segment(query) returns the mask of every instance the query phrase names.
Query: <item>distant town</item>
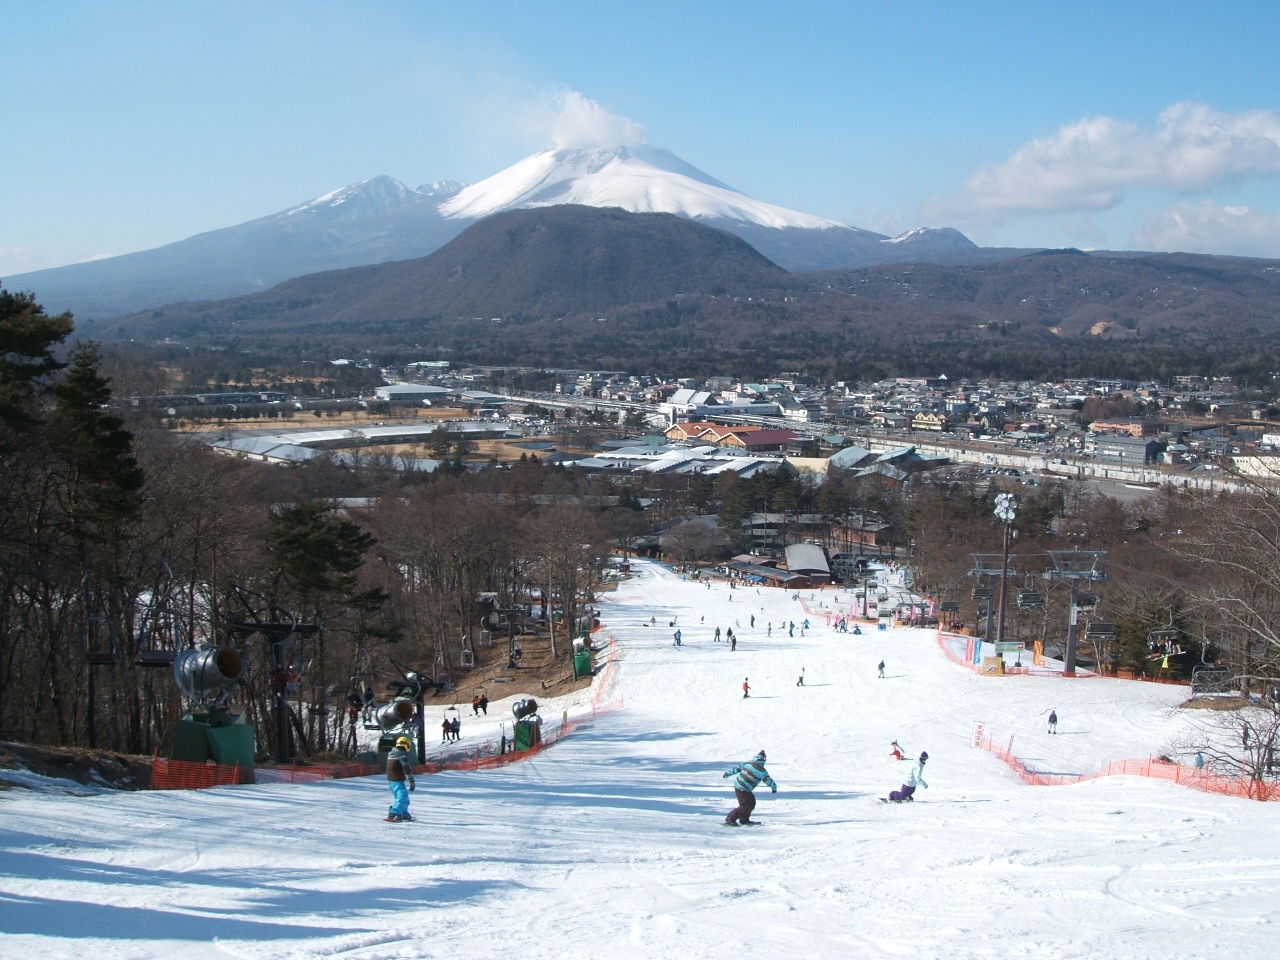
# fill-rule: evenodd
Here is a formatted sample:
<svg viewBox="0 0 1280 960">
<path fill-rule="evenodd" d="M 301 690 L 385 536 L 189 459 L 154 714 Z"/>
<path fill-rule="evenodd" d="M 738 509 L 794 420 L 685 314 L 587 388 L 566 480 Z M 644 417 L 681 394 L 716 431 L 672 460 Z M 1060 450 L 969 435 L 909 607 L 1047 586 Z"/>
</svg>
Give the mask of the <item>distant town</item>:
<svg viewBox="0 0 1280 960">
<path fill-rule="evenodd" d="M 1106 379 L 1073 379 L 1055 382 L 982 382 L 944 377 L 904 377 L 876 382 L 822 381 L 788 374 L 753 383 L 727 375 L 700 380 L 637 375 L 623 371 L 463 366 L 436 361 L 380 369 L 384 385 L 357 397 L 305 396 L 249 389 L 134 399 L 125 403 L 157 407 L 170 423 L 220 424 L 202 435 L 221 453 L 271 462 L 296 463 L 331 453 L 348 459 L 364 447 L 389 448 L 402 469 L 433 471 L 442 458 L 421 455 L 444 439 L 463 442 L 468 466 L 483 466 L 530 454 L 592 472 L 736 473 L 745 478 L 763 470 L 824 474 L 831 467 L 898 478 L 924 471 L 968 478 L 999 470 L 1033 486 L 1043 475 L 1211 490 L 1232 486 L 1237 474 L 1261 479 L 1280 475 L 1280 413 L 1269 396 L 1239 389 L 1230 378 L 1174 377 L 1167 383 Z M 262 419 L 292 421 L 282 430 L 264 433 Z M 478 455 L 473 443 L 501 440 Z"/>
</svg>

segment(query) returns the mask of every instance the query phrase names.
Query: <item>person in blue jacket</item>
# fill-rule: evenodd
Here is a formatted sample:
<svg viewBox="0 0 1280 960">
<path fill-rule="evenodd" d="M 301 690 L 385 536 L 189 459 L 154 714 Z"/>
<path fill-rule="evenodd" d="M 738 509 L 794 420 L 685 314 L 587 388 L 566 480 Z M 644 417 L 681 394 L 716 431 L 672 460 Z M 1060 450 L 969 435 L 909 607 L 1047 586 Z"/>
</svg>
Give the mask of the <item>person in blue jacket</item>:
<svg viewBox="0 0 1280 960">
<path fill-rule="evenodd" d="M 890 792 L 888 799 L 893 802 L 903 802 L 910 801 L 918 785 L 928 789 L 928 785 L 923 778 L 923 771 L 928 758 L 927 752 L 922 752 L 918 760 L 913 766 L 906 783 L 897 790 Z"/>
<path fill-rule="evenodd" d="M 753 791 L 761 783 L 768 785 L 773 793 L 777 793 L 777 785 L 765 769 L 766 753 L 762 749 L 751 761 L 736 765 L 725 773 L 724 778 L 735 777 L 734 786 L 738 806 L 728 814 L 725 821 L 726 825 L 737 826 L 741 824 L 751 824 L 750 815 L 757 803 Z"/>
</svg>

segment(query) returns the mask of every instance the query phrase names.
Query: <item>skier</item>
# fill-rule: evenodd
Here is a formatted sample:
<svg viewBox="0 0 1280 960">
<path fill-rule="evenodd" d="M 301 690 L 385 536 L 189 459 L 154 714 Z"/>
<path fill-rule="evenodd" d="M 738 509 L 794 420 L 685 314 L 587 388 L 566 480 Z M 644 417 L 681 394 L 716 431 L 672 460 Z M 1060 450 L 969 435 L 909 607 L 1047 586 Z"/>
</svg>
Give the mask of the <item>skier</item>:
<svg viewBox="0 0 1280 960">
<path fill-rule="evenodd" d="M 883 660 L 878 663 L 878 678 L 885 678 L 885 663 Z"/>
<path fill-rule="evenodd" d="M 789 636 L 794 637 L 795 626 L 794 621 L 789 621 Z"/>
<path fill-rule="evenodd" d="M 805 618 L 802 625 L 802 630 L 806 630 L 810 629 L 810 622 L 808 618 Z"/>
<path fill-rule="evenodd" d="M 750 628 L 754 628 L 755 621 L 755 617 L 753 613 L 750 618 Z"/>
<path fill-rule="evenodd" d="M 744 678 L 744 681 L 742 686 L 744 699 L 749 697 L 750 688 L 749 685 L 748 678 Z"/>
<path fill-rule="evenodd" d="M 804 668 L 802 667 L 796 686 L 804 686 Z"/>
<path fill-rule="evenodd" d="M 891 742 L 891 749 L 890 754 L 891 758 L 897 761 L 903 760 L 904 755 L 900 746 L 896 740 Z"/>
<path fill-rule="evenodd" d="M 673 635 L 674 645 L 678 647 L 682 645 L 682 633 L 678 628 Z"/>
<path fill-rule="evenodd" d="M 1051 709 L 1048 719 L 1047 726 L 1047 732 L 1051 734 L 1056 734 L 1058 720 L 1056 710 Z"/>
<path fill-rule="evenodd" d="M 767 637 L 771 638 L 772 632 L 772 625 L 770 621 L 767 628 Z"/>
<path fill-rule="evenodd" d="M 409 792 L 415 790 L 416 784 L 412 771 L 412 763 L 410 753 L 413 747 L 412 740 L 405 735 L 397 739 L 393 748 L 388 755 L 386 776 L 393 799 L 385 821 L 390 822 L 412 821 L 414 819 L 409 813 Z"/>
<path fill-rule="evenodd" d="M 889 793 L 888 801 L 898 803 L 911 801 L 917 786 L 928 788 L 928 784 L 923 780 L 923 770 L 928 757 L 927 752 L 922 752 L 917 762 L 913 766 L 906 783 L 896 790 Z"/>
<path fill-rule="evenodd" d="M 718 625 L 715 630 L 714 637 L 714 641 L 718 643 L 721 639 L 721 630 Z"/>
<path fill-rule="evenodd" d="M 762 782 L 776 794 L 777 786 L 765 768 L 766 752 L 762 750 L 750 761 L 736 765 L 724 774 L 724 778 L 735 777 L 734 784 L 735 796 L 739 805 L 726 816 L 725 825 L 755 824 L 749 817 L 757 802 L 753 790 Z"/>
<path fill-rule="evenodd" d="M 481 694 L 479 704 L 482 713 L 487 716 L 487 708 L 489 701 L 487 694 Z"/>
<path fill-rule="evenodd" d="M 452 726 L 449 718 L 445 717 L 442 722 L 442 743 L 447 742 L 451 739 Z"/>
<path fill-rule="evenodd" d="M 736 651 L 736 645 L 737 641 L 735 636 L 730 632 L 729 636 L 731 652 Z"/>
<path fill-rule="evenodd" d="M 480 711 L 479 708 L 479 695 L 474 693 L 471 704 L 473 711 L 473 716 L 478 716 Z"/>
</svg>

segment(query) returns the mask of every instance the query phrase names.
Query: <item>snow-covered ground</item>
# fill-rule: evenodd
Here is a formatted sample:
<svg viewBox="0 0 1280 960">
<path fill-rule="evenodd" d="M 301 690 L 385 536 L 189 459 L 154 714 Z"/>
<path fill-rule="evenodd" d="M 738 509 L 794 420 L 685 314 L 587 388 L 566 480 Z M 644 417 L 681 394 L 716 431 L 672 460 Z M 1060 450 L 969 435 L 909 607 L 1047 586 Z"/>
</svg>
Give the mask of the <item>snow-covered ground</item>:
<svg viewBox="0 0 1280 960">
<path fill-rule="evenodd" d="M 1069 787 L 1029 788 L 992 755 L 968 746 L 975 719 L 1045 770 L 1088 773 L 1110 759 L 1149 756 L 1176 736 L 1179 688 L 1102 679 L 982 678 L 948 662 L 928 631 L 896 630 L 839 636 L 812 617 L 813 629 L 789 639 L 779 621 L 803 621 L 802 605 L 782 590 L 688 584 L 654 564 L 641 563 L 601 613 L 620 650 L 615 689 L 627 708 L 597 719 L 535 759 L 490 771 L 421 777 L 413 801 L 415 824 L 383 824 L 388 795 L 382 779 L 83 797 L 12 789 L 0 798 L 0 957 L 127 958 L 595 958 L 830 957 L 997 958 L 1266 957 L 1278 953 L 1271 923 L 1280 917 L 1280 805 L 1215 796 L 1157 781 L 1109 777 Z M 764 748 L 780 791 L 760 798 L 758 829 L 723 827 L 731 796 L 724 769 Z M 907 771 L 886 755 L 895 737 L 912 755 L 927 748 L 929 786 L 911 806 L 877 802 Z M 711 640 L 716 625 L 741 637 L 737 652 Z M 1042 730 L 1051 706 L 1061 718 L 1057 737 Z M 682 629 L 684 646 L 672 646 L 672 618 Z"/>
</svg>

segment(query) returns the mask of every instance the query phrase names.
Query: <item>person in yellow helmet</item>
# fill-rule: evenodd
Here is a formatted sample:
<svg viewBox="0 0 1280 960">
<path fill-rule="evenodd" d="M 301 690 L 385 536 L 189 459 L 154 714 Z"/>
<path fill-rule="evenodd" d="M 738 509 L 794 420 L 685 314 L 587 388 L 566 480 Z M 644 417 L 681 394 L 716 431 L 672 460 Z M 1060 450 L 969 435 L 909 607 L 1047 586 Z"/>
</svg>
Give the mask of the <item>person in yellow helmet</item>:
<svg viewBox="0 0 1280 960">
<path fill-rule="evenodd" d="M 409 792 L 415 789 L 416 785 L 412 770 L 412 758 L 413 742 L 408 736 L 400 736 L 388 755 L 387 766 L 387 777 L 393 800 L 385 822 L 413 821 L 413 817 L 409 813 Z"/>
</svg>

